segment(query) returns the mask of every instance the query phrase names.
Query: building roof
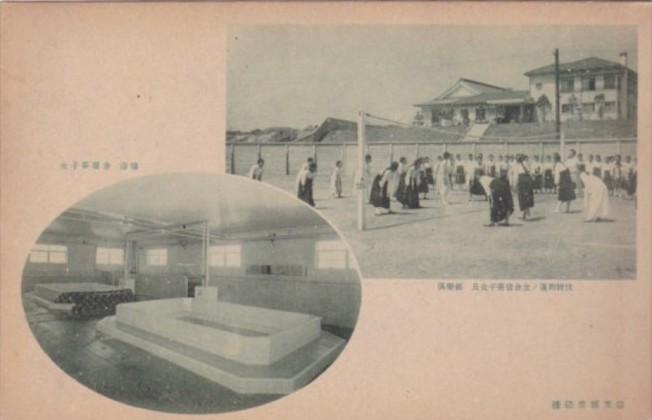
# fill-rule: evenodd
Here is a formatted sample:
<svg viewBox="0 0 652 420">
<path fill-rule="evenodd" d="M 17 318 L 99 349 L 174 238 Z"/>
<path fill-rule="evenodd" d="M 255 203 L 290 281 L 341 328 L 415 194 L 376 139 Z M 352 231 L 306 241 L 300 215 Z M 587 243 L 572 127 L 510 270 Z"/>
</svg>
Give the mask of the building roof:
<svg viewBox="0 0 652 420">
<path fill-rule="evenodd" d="M 504 104 L 527 103 L 532 103 L 533 101 L 529 94 L 529 91 L 501 90 L 502 91 L 485 92 L 477 95 L 457 97 L 453 97 L 441 99 L 437 98 L 424 103 L 417 104 L 414 106 L 439 105 L 464 105 L 487 104 Z"/>
<path fill-rule="evenodd" d="M 566 63 L 559 63 L 560 73 L 562 73 L 601 70 L 620 70 L 624 68 L 622 64 L 615 62 L 595 57 L 588 57 L 588 58 Z M 538 75 L 550 74 L 555 72 L 555 64 L 551 64 L 534 69 L 524 73 L 527 77 Z"/>
</svg>

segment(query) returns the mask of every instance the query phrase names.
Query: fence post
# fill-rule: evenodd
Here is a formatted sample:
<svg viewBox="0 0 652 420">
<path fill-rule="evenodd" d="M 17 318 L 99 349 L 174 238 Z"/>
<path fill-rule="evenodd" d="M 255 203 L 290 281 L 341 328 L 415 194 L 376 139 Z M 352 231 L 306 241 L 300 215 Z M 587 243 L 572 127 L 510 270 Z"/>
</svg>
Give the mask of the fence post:
<svg viewBox="0 0 652 420">
<path fill-rule="evenodd" d="M 231 143 L 230 148 L 230 154 L 231 158 L 230 167 L 231 174 L 235 174 L 235 143 Z"/>
<path fill-rule="evenodd" d="M 257 157 L 259 160 L 262 156 L 261 144 L 259 142 L 257 145 Z"/>
<path fill-rule="evenodd" d="M 474 159 L 477 154 L 477 144 L 478 143 L 474 142 L 472 144 L 472 153 L 474 157 Z"/>
<path fill-rule="evenodd" d="M 312 147 L 312 153 L 315 164 L 316 163 L 318 162 L 317 155 L 317 149 L 315 144 L 313 144 Z"/>
<path fill-rule="evenodd" d="M 447 148 L 447 143 L 443 143 L 443 153 L 444 153 L 448 151 Z"/>
<path fill-rule="evenodd" d="M 560 134 L 560 155 L 562 163 L 564 160 L 565 162 L 565 136 L 563 130 Z"/>
<path fill-rule="evenodd" d="M 415 159 L 419 158 L 419 144 L 417 143 L 415 143 Z"/>
<path fill-rule="evenodd" d="M 544 143 L 542 140 L 540 143 L 540 159 L 543 160 L 544 156 Z"/>
<path fill-rule="evenodd" d="M 580 154 L 581 152 L 581 143 L 578 141 L 576 141 L 576 144 L 577 154 Z"/>
<path fill-rule="evenodd" d="M 509 145 L 507 141 L 504 141 L 503 146 L 505 159 L 508 156 L 509 152 Z"/>
<path fill-rule="evenodd" d="M 286 143 L 285 146 L 285 168 L 286 176 L 289 176 L 290 174 L 290 161 L 289 157 L 290 153 L 290 148 L 289 144 Z"/>
<path fill-rule="evenodd" d="M 390 163 L 390 166 L 394 159 L 393 150 L 393 143 L 389 143 L 389 165 Z"/>
<path fill-rule="evenodd" d="M 622 155 L 622 142 L 619 138 L 617 141 L 617 155 Z"/>
</svg>

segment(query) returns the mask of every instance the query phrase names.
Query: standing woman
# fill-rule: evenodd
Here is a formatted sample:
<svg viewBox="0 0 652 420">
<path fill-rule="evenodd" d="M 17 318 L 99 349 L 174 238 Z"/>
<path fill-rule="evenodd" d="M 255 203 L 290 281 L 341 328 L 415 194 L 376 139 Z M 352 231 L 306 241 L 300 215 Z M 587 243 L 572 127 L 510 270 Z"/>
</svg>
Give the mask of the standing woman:
<svg viewBox="0 0 652 420">
<path fill-rule="evenodd" d="M 381 173 L 376 176 L 373 187 L 374 195 L 372 198 L 375 214 L 377 216 L 391 213 L 390 203 L 391 203 L 389 192 L 392 181 L 398 168 L 398 162 L 392 162 L 390 166 Z"/>
<path fill-rule="evenodd" d="M 317 168 L 317 164 L 313 162 L 309 164 L 308 169 L 302 171 L 299 178 L 298 191 L 298 198 L 305 202 L 314 207 L 315 205 L 313 197 L 313 181 Z"/>
<path fill-rule="evenodd" d="M 437 189 L 441 200 L 443 205 L 447 206 L 450 204 L 447 199 L 449 190 L 452 186 L 451 179 L 450 175 L 452 174 L 452 158 L 449 152 L 444 152 L 443 159 L 439 164 L 437 168 L 436 177 Z"/>
<path fill-rule="evenodd" d="M 419 197 L 419 187 L 421 179 L 420 172 L 421 159 L 417 158 L 412 165 L 408 167 L 405 177 L 406 186 L 405 195 L 405 207 L 412 209 L 420 208 Z"/>
<path fill-rule="evenodd" d="M 433 169 L 431 161 L 429 157 L 425 157 L 422 161 L 422 169 L 420 173 L 421 178 L 420 187 L 420 192 L 424 194 L 422 199 L 427 199 L 427 195 L 429 191 L 429 185 L 434 185 Z"/>
<path fill-rule="evenodd" d="M 543 165 L 543 188 L 545 192 L 554 192 L 555 186 L 554 165 L 551 159 L 551 155 L 547 155 L 545 161 Z"/>
<path fill-rule="evenodd" d="M 342 175 L 341 177 L 342 162 L 338 160 L 335 165 L 331 174 L 330 179 L 330 189 L 332 197 L 341 198 L 342 196 Z"/>
<path fill-rule="evenodd" d="M 610 155 L 605 158 L 605 163 L 603 164 L 602 171 L 603 180 L 608 189 L 609 195 L 613 195 L 614 189 L 614 177 L 613 179 L 614 172 L 614 168 L 613 159 Z"/>
<path fill-rule="evenodd" d="M 562 203 L 566 203 L 566 213 L 570 212 L 570 204 L 576 197 L 575 190 L 569 169 L 561 162 L 560 154 L 556 153 L 554 155 L 554 166 L 555 184 L 557 188 L 558 202 L 555 212 L 560 212 Z"/>
<path fill-rule="evenodd" d="M 534 205 L 533 181 L 529 171 L 526 166 L 527 156 L 521 154 L 517 156 L 517 164 L 514 169 L 517 182 L 517 189 L 520 209 L 523 213 L 523 220 L 527 220 L 527 218 L 530 214 L 530 210 Z"/>
<path fill-rule="evenodd" d="M 532 166 L 533 180 L 533 188 L 536 192 L 541 193 L 543 189 L 543 178 L 542 163 L 540 159 L 539 155 L 534 155 L 534 161 Z"/>
<path fill-rule="evenodd" d="M 461 154 L 457 154 L 456 156 L 455 163 L 456 167 L 455 172 L 455 184 L 461 186 L 466 184 L 465 171 L 464 163 L 461 158 Z"/>
</svg>

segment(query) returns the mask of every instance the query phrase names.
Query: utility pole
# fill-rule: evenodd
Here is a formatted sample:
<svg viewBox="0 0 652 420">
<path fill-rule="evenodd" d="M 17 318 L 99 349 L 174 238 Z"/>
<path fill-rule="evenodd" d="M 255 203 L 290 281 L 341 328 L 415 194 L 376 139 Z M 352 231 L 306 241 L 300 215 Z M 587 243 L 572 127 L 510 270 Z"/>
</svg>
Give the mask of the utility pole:
<svg viewBox="0 0 652 420">
<path fill-rule="evenodd" d="M 559 49 L 555 49 L 553 53 L 555 57 L 555 108 L 556 128 L 557 138 L 561 140 L 561 132 L 560 109 L 560 84 L 559 61 Z"/>
</svg>

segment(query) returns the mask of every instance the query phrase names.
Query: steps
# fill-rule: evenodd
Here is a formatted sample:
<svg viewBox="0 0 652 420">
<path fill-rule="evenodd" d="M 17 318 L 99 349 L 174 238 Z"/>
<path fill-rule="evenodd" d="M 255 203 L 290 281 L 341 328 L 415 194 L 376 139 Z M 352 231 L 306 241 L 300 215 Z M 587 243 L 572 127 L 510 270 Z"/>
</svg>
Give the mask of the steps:
<svg viewBox="0 0 652 420">
<path fill-rule="evenodd" d="M 481 123 L 477 122 L 473 123 L 466 133 L 466 135 L 463 141 L 476 141 L 480 139 L 485 133 L 489 128 L 491 124 L 489 123 Z"/>
</svg>

